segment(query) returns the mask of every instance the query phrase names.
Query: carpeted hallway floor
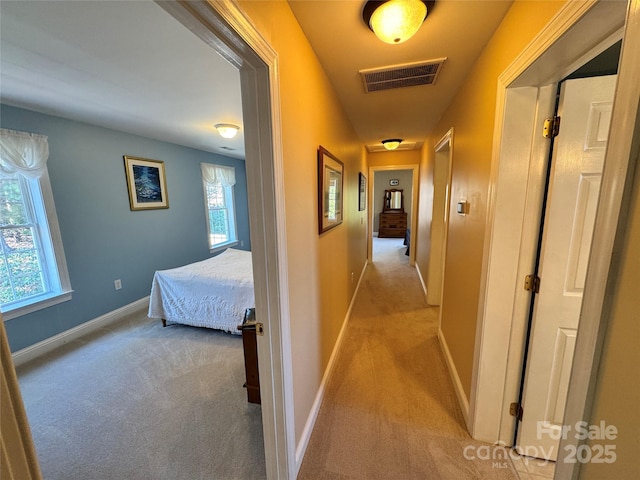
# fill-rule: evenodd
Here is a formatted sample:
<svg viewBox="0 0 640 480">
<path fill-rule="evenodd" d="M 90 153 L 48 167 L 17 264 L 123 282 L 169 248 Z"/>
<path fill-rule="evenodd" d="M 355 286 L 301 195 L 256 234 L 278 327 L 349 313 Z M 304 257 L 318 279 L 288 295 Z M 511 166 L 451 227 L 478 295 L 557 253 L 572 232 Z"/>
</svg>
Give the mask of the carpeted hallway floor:
<svg viewBox="0 0 640 480">
<path fill-rule="evenodd" d="M 366 270 L 332 377 L 330 381 L 298 476 L 298 480 L 344 479 L 437 479 L 452 480 L 475 479 L 518 479 L 509 458 L 504 458 L 505 451 L 472 440 L 466 431 L 464 423 L 437 339 L 438 308 L 427 306 L 416 269 L 409 266 L 402 239 L 374 239 L 374 262 Z M 496 459 L 478 460 L 484 450 L 495 453 Z"/>
<path fill-rule="evenodd" d="M 241 338 L 225 333 L 176 325 L 164 328 L 141 312 L 17 369 L 45 480 L 182 480 L 248 480 L 265 478 L 260 407 L 246 402 Z M 438 308 L 426 305 L 416 269 L 409 266 L 402 239 L 375 239 L 373 263 L 366 270 L 336 364 L 299 475 L 299 480 L 347 479 L 450 480 L 477 479 L 514 480 L 518 478 L 504 451 L 473 441 L 467 433 L 436 337 Z M 490 459 L 478 460 L 478 455 L 489 455 Z"/>
</svg>

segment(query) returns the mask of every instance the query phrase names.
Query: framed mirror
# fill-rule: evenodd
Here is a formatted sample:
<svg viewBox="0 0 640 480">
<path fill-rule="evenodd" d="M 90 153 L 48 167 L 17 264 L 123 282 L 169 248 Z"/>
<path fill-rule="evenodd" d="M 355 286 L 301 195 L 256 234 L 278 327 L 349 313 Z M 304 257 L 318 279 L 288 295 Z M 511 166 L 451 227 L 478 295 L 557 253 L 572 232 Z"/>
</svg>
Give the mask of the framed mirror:
<svg viewBox="0 0 640 480">
<path fill-rule="evenodd" d="M 402 212 L 404 211 L 403 200 L 403 189 L 392 189 L 390 190 L 385 190 L 384 202 L 383 207 L 383 211 L 395 211 Z"/>
</svg>

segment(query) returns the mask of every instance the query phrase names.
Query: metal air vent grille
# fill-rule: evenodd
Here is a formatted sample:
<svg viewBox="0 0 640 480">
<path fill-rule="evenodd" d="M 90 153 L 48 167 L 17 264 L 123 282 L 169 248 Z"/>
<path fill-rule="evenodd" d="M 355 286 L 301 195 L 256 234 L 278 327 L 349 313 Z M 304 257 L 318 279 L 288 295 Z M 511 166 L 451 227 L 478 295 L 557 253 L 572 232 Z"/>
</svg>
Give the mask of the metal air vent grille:
<svg viewBox="0 0 640 480">
<path fill-rule="evenodd" d="M 417 63 L 392 66 L 380 68 L 363 70 L 359 71 L 361 75 L 366 93 L 385 90 L 412 86 L 425 85 L 429 85 L 435 83 L 446 57 L 440 59 Z"/>
</svg>

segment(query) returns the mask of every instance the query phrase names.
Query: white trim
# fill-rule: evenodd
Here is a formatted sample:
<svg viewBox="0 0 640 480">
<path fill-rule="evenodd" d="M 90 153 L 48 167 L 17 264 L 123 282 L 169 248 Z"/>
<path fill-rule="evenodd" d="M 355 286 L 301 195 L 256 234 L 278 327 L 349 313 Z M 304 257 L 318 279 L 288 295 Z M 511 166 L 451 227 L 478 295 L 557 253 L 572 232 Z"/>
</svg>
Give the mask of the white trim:
<svg viewBox="0 0 640 480">
<path fill-rule="evenodd" d="M 324 396 L 326 388 L 334 371 L 336 360 L 341 348 L 345 333 L 358 292 L 368 264 L 366 261 L 358 282 L 342 325 L 320 385 L 300 438 L 296 451 L 296 475 L 300 468 L 317 419 L 317 418 Z"/>
<path fill-rule="evenodd" d="M 57 348 L 107 325 L 111 324 L 129 315 L 149 307 L 149 296 L 148 296 L 79 325 L 47 339 L 13 353 L 12 358 L 16 367 L 50 352 Z"/>
<path fill-rule="evenodd" d="M 470 418 L 469 415 L 470 411 L 469 407 L 469 403 L 453 359 L 450 352 L 443 332 L 439 326 L 438 331 L 438 339 L 449 373 L 451 380 L 452 378 L 455 393 L 467 427 L 469 429 L 470 424 L 469 423 Z"/>
<path fill-rule="evenodd" d="M 39 182 L 47 218 L 49 233 L 53 247 L 54 255 L 55 253 L 58 274 L 62 293 L 70 295 L 73 291 L 71 285 L 58 219 L 48 169 L 40 178 Z"/>
<path fill-rule="evenodd" d="M 67 291 L 54 295 L 49 296 L 39 301 L 30 303 L 26 305 L 7 309 L 2 311 L 4 321 L 10 320 L 37 311 L 71 300 L 73 291 Z"/>
<path fill-rule="evenodd" d="M 281 126 L 278 56 L 234 0 L 213 0 L 186 2 L 177 2 L 170 0 L 157 0 L 158 4 L 240 70 L 246 150 L 247 182 L 256 305 L 256 313 L 265 325 L 265 335 L 258 337 L 258 359 L 260 374 L 263 429 L 267 480 L 295 479 L 295 435 L 288 278 L 284 191 L 284 171 Z"/>
<path fill-rule="evenodd" d="M 563 424 L 574 425 L 580 421 L 590 422 L 592 405 L 604 340 L 606 336 L 612 301 L 616 287 L 611 280 L 617 278 L 620 267 L 620 250 L 626 227 L 633 184 L 634 170 L 638 168 L 638 159 L 640 155 L 640 82 L 640 64 L 637 60 L 640 56 L 640 0 L 633 0 L 629 7 L 620 62 L 608 144 L 593 237 L 580 320 L 580 329 L 577 339 Z M 555 479 L 578 479 L 583 464 L 558 462 L 556 468 Z M 560 441 L 559 451 L 564 452 L 570 444 L 577 447 L 586 440 L 578 440 L 575 435 L 570 435 Z M 628 459 L 629 464 L 634 460 Z"/>
<path fill-rule="evenodd" d="M 42 211 L 46 220 L 46 225 L 42 225 L 41 234 L 42 249 L 38 248 L 39 253 L 43 256 L 46 266 L 45 270 L 49 279 L 47 283 L 51 290 L 40 296 L 40 301 L 33 298 L 15 302 L 11 305 L 4 307 L 3 316 L 5 321 L 13 319 L 71 300 L 73 292 L 70 281 L 56 210 L 48 169 L 45 167 L 44 172 L 36 179 L 26 179 L 29 191 L 29 202 L 37 212 Z M 44 220 L 39 213 L 35 212 L 38 222 L 44 224 Z M 40 197 L 41 202 L 34 202 L 34 197 Z M 48 263 L 55 263 L 55 268 Z"/>
<path fill-rule="evenodd" d="M 411 203 L 412 207 L 411 214 L 410 237 L 409 248 L 409 265 L 415 265 L 416 249 L 415 242 L 417 232 L 418 216 L 419 184 L 419 164 L 408 164 L 404 165 L 397 165 L 377 166 L 369 167 L 369 177 L 367 197 L 368 195 L 369 225 L 374 225 L 374 198 L 373 200 L 375 171 L 412 170 L 412 196 Z M 377 232 L 373 232 L 373 235 L 367 235 L 367 256 L 369 263 L 373 263 L 373 256 L 372 237 L 377 236 Z"/>
<path fill-rule="evenodd" d="M 512 419 L 506 421 L 509 398 L 505 397 L 505 391 L 511 389 L 513 380 L 510 372 L 515 368 L 521 368 L 522 358 L 514 348 L 506 352 L 505 335 L 512 347 L 523 340 L 515 327 L 518 305 L 512 303 L 512 323 L 499 322 L 500 313 L 493 310 L 490 301 L 491 281 L 502 273 L 496 266 L 503 258 L 504 254 L 497 245 L 496 226 L 497 215 L 500 207 L 497 202 L 500 186 L 501 162 L 508 89 L 517 87 L 538 86 L 559 81 L 564 75 L 564 69 L 581 59 L 599 43 L 612 41 L 616 31 L 624 21 L 624 3 L 590 0 L 585 2 L 567 2 L 550 22 L 504 72 L 498 79 L 495 121 L 486 223 L 477 328 L 470 405 L 471 433 L 474 438 L 490 442 L 501 440 L 510 445 L 508 423 L 513 423 Z M 522 212 L 519 225 L 512 227 L 524 230 L 531 228 Z M 508 355 L 508 360 L 496 361 L 496 357 Z M 529 169 L 530 165 L 526 162 L 521 168 Z M 520 264 L 527 259 L 519 258 Z"/>
<path fill-rule="evenodd" d="M 500 159 L 506 164 L 511 163 L 510 168 L 500 168 L 496 182 L 493 223 L 492 227 L 491 262 L 486 271 L 483 310 L 478 311 L 484 318 L 478 321 L 471 400 L 472 412 L 483 412 L 476 417 L 472 414 L 472 435 L 475 439 L 492 443 L 498 441 L 511 445 L 516 418 L 510 416 L 505 405 L 518 400 L 524 330 L 528 316 L 529 295 L 522 287 L 523 276 L 532 272 L 541 208 L 541 200 L 549 142 L 535 131 L 536 117 L 544 118 L 552 114 L 556 88 L 550 86 L 539 89 L 534 87 L 522 87 L 505 90 L 502 143 L 499 147 Z M 530 160 L 514 166 L 512 161 L 523 158 Z"/>
<path fill-rule="evenodd" d="M 416 263 L 415 267 L 418 274 L 419 279 L 421 283 L 423 292 L 425 296 L 425 300 L 426 302 L 427 291 L 427 287 L 418 263 Z"/>
<path fill-rule="evenodd" d="M 499 87 L 504 96 L 504 89 L 508 86 L 526 86 L 531 84 L 522 76 L 531 65 L 540 58 L 575 24 L 588 12 L 592 9 L 599 0 L 568 1 L 556 14 L 546 26 L 536 36 L 514 60 L 499 77 Z M 538 77 L 537 81 L 542 85 L 553 82 L 553 80 L 541 81 Z"/>
<path fill-rule="evenodd" d="M 444 298 L 444 283 L 446 263 L 446 258 L 448 242 L 448 234 L 450 218 L 451 196 L 451 189 L 453 170 L 453 149 L 454 127 L 451 127 L 434 146 L 434 180 L 438 162 L 438 153 L 446 146 L 448 147 L 447 170 L 447 176 L 445 188 L 442 225 L 442 234 L 438 240 L 440 241 L 440 254 L 439 258 L 440 264 L 438 273 L 440 278 L 435 281 L 439 282 L 439 295 L 437 295 L 437 289 L 434 288 L 433 271 L 431 266 L 434 259 L 434 239 L 432 238 L 433 226 L 433 208 L 432 213 L 430 233 L 430 240 L 429 265 L 427 281 L 429 285 L 436 292 L 432 292 L 431 296 L 438 296 L 437 301 L 437 305 L 442 306 Z M 439 310 L 438 325 L 440 329 L 442 322 L 442 309 Z M 428 294 L 427 304 L 433 304 L 433 298 L 430 299 Z M 435 201 L 435 190 L 436 186 L 434 182 L 434 203 Z"/>
<path fill-rule="evenodd" d="M 209 248 L 209 253 L 211 254 L 223 251 L 234 247 L 239 245 L 241 241 L 237 240 L 233 240 L 233 241 L 226 242 L 224 243 L 218 244 L 213 248 Z"/>
</svg>

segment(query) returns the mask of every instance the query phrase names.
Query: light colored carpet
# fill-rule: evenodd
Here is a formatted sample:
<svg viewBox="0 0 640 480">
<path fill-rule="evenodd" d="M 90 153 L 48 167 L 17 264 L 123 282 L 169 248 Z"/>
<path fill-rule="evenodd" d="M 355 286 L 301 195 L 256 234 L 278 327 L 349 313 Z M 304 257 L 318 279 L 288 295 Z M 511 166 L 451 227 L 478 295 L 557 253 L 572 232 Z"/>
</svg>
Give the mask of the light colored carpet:
<svg viewBox="0 0 640 480">
<path fill-rule="evenodd" d="M 409 266 L 401 239 L 374 239 L 374 263 L 367 268 L 352 314 L 333 374 L 330 381 L 298 476 L 298 480 L 345 479 L 439 479 L 451 480 L 474 479 L 518 479 L 509 459 L 499 458 L 505 451 L 498 451 L 496 460 L 467 459 L 480 453 L 479 446 L 492 452 L 494 448 L 473 440 L 468 435 L 437 340 L 438 308 L 427 306 L 415 268 Z"/>
<path fill-rule="evenodd" d="M 142 312 L 65 346 L 18 369 L 19 380 L 39 459 L 45 480 L 151 479 L 192 480 L 202 479 L 241 480 L 266 478 L 260 406 L 247 403 L 244 381 L 244 363 L 241 337 L 212 330 L 174 325 L 163 328 L 159 321 L 152 321 Z"/>
</svg>

